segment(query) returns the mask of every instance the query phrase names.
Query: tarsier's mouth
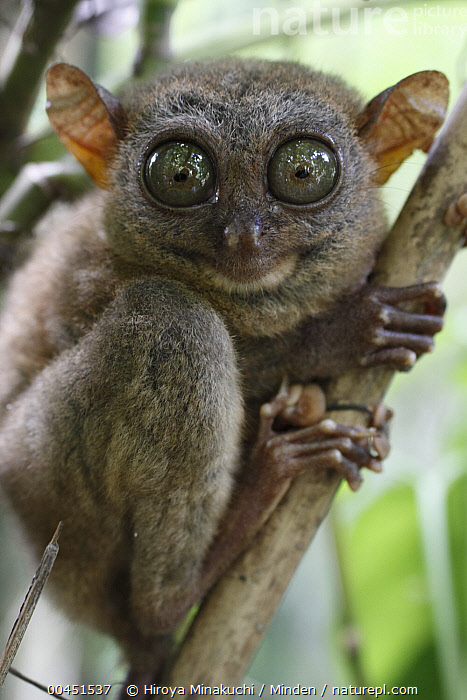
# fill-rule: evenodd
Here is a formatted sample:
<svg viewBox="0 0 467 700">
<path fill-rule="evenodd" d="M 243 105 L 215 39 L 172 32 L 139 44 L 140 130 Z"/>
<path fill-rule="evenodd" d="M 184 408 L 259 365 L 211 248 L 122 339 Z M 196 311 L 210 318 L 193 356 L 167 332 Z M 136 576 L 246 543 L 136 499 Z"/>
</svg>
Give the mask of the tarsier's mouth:
<svg viewBox="0 0 467 700">
<path fill-rule="evenodd" d="M 210 265 L 205 266 L 205 276 L 214 287 L 228 292 L 247 293 L 273 289 L 291 275 L 296 265 L 298 255 L 294 253 L 281 259 L 277 259 L 277 263 L 264 267 L 259 265 L 238 267 L 219 265 L 214 266 Z"/>
</svg>

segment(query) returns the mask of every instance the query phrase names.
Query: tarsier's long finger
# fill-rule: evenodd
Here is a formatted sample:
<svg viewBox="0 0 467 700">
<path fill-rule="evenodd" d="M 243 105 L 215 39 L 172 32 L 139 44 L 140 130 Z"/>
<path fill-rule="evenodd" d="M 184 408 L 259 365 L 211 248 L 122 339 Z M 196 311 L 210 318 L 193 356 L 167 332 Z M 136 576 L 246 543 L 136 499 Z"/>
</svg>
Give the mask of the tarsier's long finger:
<svg viewBox="0 0 467 700">
<path fill-rule="evenodd" d="M 339 450 L 332 449 L 321 453 L 315 457 L 315 462 L 314 466 L 317 468 L 324 468 L 331 469 L 342 475 L 346 480 L 352 490 L 357 491 L 363 481 L 359 468 L 355 463 L 343 456 Z"/>
<path fill-rule="evenodd" d="M 413 367 L 417 359 L 417 355 L 414 351 L 404 347 L 392 348 L 380 350 L 361 358 L 360 363 L 361 367 L 370 367 L 384 365 L 388 365 L 400 371 L 408 371 Z"/>
<path fill-rule="evenodd" d="M 428 283 L 418 284 L 405 287 L 382 287 L 378 288 L 377 295 L 378 300 L 384 303 L 392 305 L 410 301 L 418 301 L 428 304 L 433 310 L 432 314 L 441 315 L 444 313 L 446 306 L 446 300 L 438 282 L 429 282 Z"/>
<path fill-rule="evenodd" d="M 281 445 L 284 455 L 291 455 L 298 457 L 303 457 L 334 449 L 340 451 L 342 455 L 355 462 L 357 466 L 365 466 L 371 457 L 367 449 L 363 445 L 353 442 L 349 437 L 336 437 L 317 442 L 303 443 L 293 443 L 288 445 L 282 441 Z"/>
<path fill-rule="evenodd" d="M 398 348 L 403 347 L 413 351 L 418 355 L 430 352 L 434 349 L 434 341 L 432 337 L 428 335 L 420 335 L 413 333 L 407 333 L 399 332 L 383 329 L 379 329 L 375 334 L 375 343 L 388 348 Z"/>
<path fill-rule="evenodd" d="M 443 320 L 441 316 L 433 315 L 414 314 L 398 310 L 391 306 L 385 306 L 383 310 L 385 326 L 393 330 L 398 331 L 408 330 L 412 333 L 418 333 L 428 335 L 434 335 L 443 329 Z"/>
<path fill-rule="evenodd" d="M 286 377 L 284 377 L 281 383 L 278 393 L 268 402 L 262 405 L 260 409 L 260 421 L 258 431 L 258 437 L 257 441 L 266 441 L 271 434 L 273 422 L 290 403 L 294 399 L 295 395 L 291 394 Z"/>
</svg>

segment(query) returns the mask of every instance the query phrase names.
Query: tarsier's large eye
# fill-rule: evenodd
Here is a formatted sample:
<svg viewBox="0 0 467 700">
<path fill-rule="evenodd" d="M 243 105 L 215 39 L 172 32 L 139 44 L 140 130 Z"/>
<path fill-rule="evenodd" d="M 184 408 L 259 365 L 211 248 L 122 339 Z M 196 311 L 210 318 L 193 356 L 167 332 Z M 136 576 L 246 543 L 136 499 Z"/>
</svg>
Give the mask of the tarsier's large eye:
<svg viewBox="0 0 467 700">
<path fill-rule="evenodd" d="M 159 145 L 149 154 L 144 163 L 142 171 L 142 176 L 146 189 L 150 195 L 164 204 L 174 207 L 190 207 L 201 204 L 211 198 L 214 193 L 216 180 L 214 166 L 208 154 L 199 146 L 192 141 L 168 141 Z"/>
<path fill-rule="evenodd" d="M 318 139 L 303 137 L 290 140 L 284 143 L 276 150 L 269 163 L 267 173 L 270 192 L 279 200 L 294 204 L 309 204 L 317 202 L 327 196 L 334 188 L 337 182 L 339 172 L 337 159 L 335 154 L 328 145 Z"/>
</svg>

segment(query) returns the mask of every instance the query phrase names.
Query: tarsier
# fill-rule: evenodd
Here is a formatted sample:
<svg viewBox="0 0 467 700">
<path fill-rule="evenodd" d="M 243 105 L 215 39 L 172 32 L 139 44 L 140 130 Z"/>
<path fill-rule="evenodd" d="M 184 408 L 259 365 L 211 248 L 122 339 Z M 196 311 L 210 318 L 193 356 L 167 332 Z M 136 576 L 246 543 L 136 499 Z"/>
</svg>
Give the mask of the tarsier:
<svg viewBox="0 0 467 700">
<path fill-rule="evenodd" d="M 326 380 L 352 368 L 386 365 L 405 371 L 433 345 L 433 335 L 441 329 L 445 301 L 436 283 L 397 289 L 369 285 L 368 278 L 388 227 L 376 189 L 415 148 L 427 149 L 444 117 L 448 91 L 446 77 L 432 70 L 410 76 L 363 107 L 360 97 L 341 81 L 293 64 L 229 59 L 205 64 L 188 63 L 163 72 L 151 83 L 129 89 L 119 101 L 72 66 L 57 63 L 48 72 L 48 113 L 54 129 L 100 187 L 69 211 L 65 222 L 42 237 L 27 263 L 14 275 L 5 299 L 0 338 L 1 484 L 36 551 L 40 554 L 60 519 L 64 523 L 59 555 L 51 579 L 57 600 L 70 615 L 116 637 L 133 671 L 160 676 L 173 630 L 260 528 L 285 481 L 306 469 L 337 470 L 356 490 L 362 466 L 379 471 L 387 449 L 383 416 L 369 425 L 344 426 L 323 417 Z M 419 303 L 418 314 L 400 308 L 407 301 Z"/>
</svg>

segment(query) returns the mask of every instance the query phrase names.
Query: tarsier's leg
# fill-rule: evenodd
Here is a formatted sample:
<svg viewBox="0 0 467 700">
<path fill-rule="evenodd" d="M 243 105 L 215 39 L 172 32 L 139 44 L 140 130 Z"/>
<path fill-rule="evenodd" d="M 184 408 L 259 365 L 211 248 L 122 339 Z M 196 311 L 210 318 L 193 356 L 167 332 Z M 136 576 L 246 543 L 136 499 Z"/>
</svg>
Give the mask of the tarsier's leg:
<svg viewBox="0 0 467 700">
<path fill-rule="evenodd" d="M 316 385 L 301 386 L 297 384 L 289 388 L 284 382 L 274 399 L 261 407 L 258 434 L 242 481 L 220 528 L 220 534 L 209 551 L 204 564 L 200 587 L 203 592 L 215 582 L 224 568 L 227 558 L 231 561 L 244 550 L 254 535 L 258 531 L 287 489 L 292 478 L 307 470 L 328 468 L 338 472 L 347 480 L 352 489 L 357 489 L 361 482 L 360 468 L 364 466 L 375 471 L 381 471 L 381 460 L 385 458 L 389 450 L 385 427 L 392 414 L 381 406 L 375 413 L 375 419 L 371 427 L 341 425 L 323 415 L 326 411 L 324 392 Z"/>
<path fill-rule="evenodd" d="M 41 372 L 31 386 L 13 402 L 0 429 L 0 480 L 40 552 L 60 518 L 64 521 L 58 558 L 51 577 L 56 580 L 63 605 L 73 613 L 117 637 L 134 667 L 153 668 L 160 640 L 178 621 L 172 601 L 188 594 L 199 574 L 202 560 L 214 536 L 216 524 L 229 499 L 239 449 L 242 412 L 234 349 L 224 325 L 215 312 L 180 285 L 141 279 L 122 290 L 90 332 Z"/>
<path fill-rule="evenodd" d="M 201 599 L 227 568 L 248 546 L 286 491 L 292 478 L 306 470 L 330 468 L 342 474 L 353 488 L 357 488 L 361 480 L 359 470 L 363 465 L 376 471 L 381 471 L 381 461 L 389 451 L 385 429 L 390 412 L 380 406 L 375 413 L 374 427 L 347 427 L 323 418 L 326 410 L 324 392 L 316 385 L 295 385 L 289 388 L 284 381 L 276 397 L 261 407 L 258 434 L 241 481 L 219 525 L 218 534 L 208 552 L 196 587 L 179 601 L 178 611 L 181 616 L 189 604 Z M 150 674 L 131 672 L 124 684 L 120 698 L 124 698 L 128 684 L 133 683 L 142 688 L 144 684 L 163 682 L 163 667 Z"/>
</svg>

